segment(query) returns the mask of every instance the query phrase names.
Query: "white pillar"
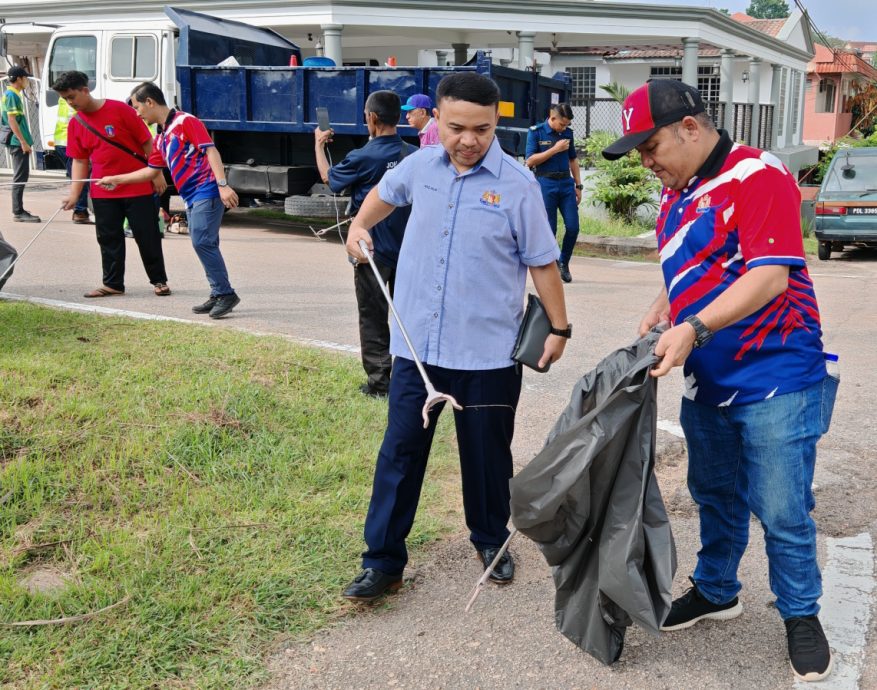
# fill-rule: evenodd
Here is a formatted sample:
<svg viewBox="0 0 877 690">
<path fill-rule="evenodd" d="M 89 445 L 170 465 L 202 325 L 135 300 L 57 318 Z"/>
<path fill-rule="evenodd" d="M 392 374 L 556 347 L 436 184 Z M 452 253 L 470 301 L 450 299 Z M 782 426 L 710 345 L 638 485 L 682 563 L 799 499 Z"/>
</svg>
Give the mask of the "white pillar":
<svg viewBox="0 0 877 690">
<path fill-rule="evenodd" d="M 343 62 L 342 53 L 342 42 L 341 38 L 343 25 L 333 24 L 320 25 L 323 32 L 324 55 L 334 61 L 337 66 L 342 66 Z"/>
<path fill-rule="evenodd" d="M 796 133 L 794 139 L 794 145 L 798 145 L 802 144 L 803 138 L 803 124 L 805 100 L 806 74 L 797 70 L 798 78 L 798 107 L 796 120 Z"/>
<path fill-rule="evenodd" d="M 771 103 L 773 107 L 771 127 L 771 134 L 768 149 L 773 150 L 777 148 L 778 140 L 779 107 L 780 87 L 780 82 L 782 74 L 782 69 L 781 65 L 773 64 L 771 76 Z"/>
<path fill-rule="evenodd" d="M 733 138 L 733 132 L 731 131 L 733 124 L 733 78 L 732 71 L 734 51 L 729 49 L 724 49 L 721 51 L 720 74 L 720 101 L 724 106 L 724 121 L 716 123 L 718 127 L 726 129 Z"/>
<path fill-rule="evenodd" d="M 748 88 L 748 102 L 752 104 L 752 112 L 750 138 L 747 143 L 752 146 L 758 146 L 758 135 L 760 124 L 760 97 L 761 75 L 761 59 L 756 57 L 751 57 L 749 63 L 749 70 L 750 74 Z"/>
<path fill-rule="evenodd" d="M 535 32 L 518 32 L 518 63 L 519 69 L 524 70 L 532 67 L 533 61 Z"/>
<path fill-rule="evenodd" d="M 696 89 L 698 85 L 698 54 L 699 40 L 696 38 L 683 38 L 682 81 Z"/>
</svg>

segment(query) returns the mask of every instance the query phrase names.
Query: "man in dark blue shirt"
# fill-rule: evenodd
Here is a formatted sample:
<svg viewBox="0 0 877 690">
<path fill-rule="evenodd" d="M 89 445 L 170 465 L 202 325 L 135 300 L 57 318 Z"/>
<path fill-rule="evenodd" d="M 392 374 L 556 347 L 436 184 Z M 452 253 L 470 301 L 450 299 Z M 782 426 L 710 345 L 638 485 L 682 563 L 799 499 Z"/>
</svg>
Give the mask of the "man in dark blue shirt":
<svg viewBox="0 0 877 690">
<path fill-rule="evenodd" d="M 366 100 L 364 116 L 372 139 L 363 147 L 350 152 L 346 158 L 330 168 L 325 149 L 334 132 L 317 129 L 315 133 L 317 166 L 324 182 L 336 193 L 350 187 L 353 214 L 357 211 L 368 192 L 378 183 L 385 173 L 417 148 L 404 142 L 396 132 L 401 115 L 401 102 L 397 94 L 390 91 L 375 91 Z M 365 394 L 377 397 L 386 397 L 388 393 L 392 360 L 389 352 L 390 336 L 388 321 L 388 305 L 370 267 L 361 263 L 354 268 L 354 281 L 359 314 L 359 324 L 362 363 L 369 380 L 359 389 Z M 392 293 L 398 257 L 411 207 L 397 208 L 387 219 L 376 225 L 373 232 L 374 258 L 380 273 Z"/>
<path fill-rule="evenodd" d="M 581 201 L 582 189 L 573 133 L 569 126 L 574 114 L 568 103 L 559 103 L 551 106 L 547 120 L 543 124 L 530 127 L 525 156 L 525 164 L 534 171 L 540 185 L 551 228 L 556 237 L 558 209 L 563 217 L 565 230 L 559 263 L 560 274 L 563 281 L 568 283 L 572 280 L 569 264 L 579 232 L 579 221 L 578 206 Z"/>
</svg>

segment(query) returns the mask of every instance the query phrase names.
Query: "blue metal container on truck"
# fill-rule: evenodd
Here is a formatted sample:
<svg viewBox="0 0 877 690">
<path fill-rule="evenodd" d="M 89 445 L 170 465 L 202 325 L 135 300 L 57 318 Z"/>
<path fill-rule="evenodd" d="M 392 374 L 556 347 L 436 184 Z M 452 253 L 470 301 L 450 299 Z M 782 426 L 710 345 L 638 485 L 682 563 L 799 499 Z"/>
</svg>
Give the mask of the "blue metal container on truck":
<svg viewBox="0 0 877 690">
<path fill-rule="evenodd" d="M 565 73 L 549 79 L 534 72 L 494 65 L 487 53 L 479 52 L 467 65 L 428 67 L 302 66 L 301 50 L 294 43 L 272 31 L 169 6 L 165 12 L 179 28 L 179 46 L 176 62 L 179 107 L 199 117 L 211 132 L 229 168 L 229 183 L 246 196 L 282 196 L 305 193 L 318 178 L 313 153 L 313 132 L 317 125 L 316 108 L 326 107 L 335 135 L 330 152 L 335 161 L 367 141 L 368 133 L 363 114 L 365 100 L 371 92 L 384 89 L 396 92 L 403 101 L 415 93 L 426 93 L 434 100 L 437 83 L 446 75 L 468 69 L 492 78 L 500 87 L 502 113 L 496 135 L 504 150 L 514 155 L 524 154 L 528 128 L 546 117 L 550 104 L 569 100 L 571 85 Z M 418 132 L 401 120 L 399 133 L 416 144 Z M 232 56 L 237 64 L 218 66 Z"/>
</svg>

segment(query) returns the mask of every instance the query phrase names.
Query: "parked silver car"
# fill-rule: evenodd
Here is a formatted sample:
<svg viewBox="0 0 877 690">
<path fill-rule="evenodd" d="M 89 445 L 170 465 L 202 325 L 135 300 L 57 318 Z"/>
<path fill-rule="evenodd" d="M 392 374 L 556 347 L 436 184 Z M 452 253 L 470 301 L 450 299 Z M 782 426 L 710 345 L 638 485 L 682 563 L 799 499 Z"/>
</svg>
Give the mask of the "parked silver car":
<svg viewBox="0 0 877 690">
<path fill-rule="evenodd" d="M 815 235 L 818 241 L 818 255 L 820 260 L 829 260 L 832 251 L 842 251 L 846 245 L 877 247 L 877 147 L 841 149 L 837 152 L 824 178 L 815 202 Z"/>
</svg>

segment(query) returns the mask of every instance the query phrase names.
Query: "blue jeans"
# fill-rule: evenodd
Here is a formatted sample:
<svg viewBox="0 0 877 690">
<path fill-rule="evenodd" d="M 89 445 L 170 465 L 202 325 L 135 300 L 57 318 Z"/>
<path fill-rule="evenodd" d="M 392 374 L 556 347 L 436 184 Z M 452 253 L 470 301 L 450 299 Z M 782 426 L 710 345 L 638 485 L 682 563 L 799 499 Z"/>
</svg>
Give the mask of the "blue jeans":
<svg viewBox="0 0 877 690">
<path fill-rule="evenodd" d="M 224 212 L 224 206 L 219 197 L 197 201 L 187 209 L 187 218 L 189 231 L 193 247 L 205 271 L 210 288 L 210 296 L 215 297 L 235 293 L 229 282 L 226 266 L 219 249 L 219 230 Z"/>
<path fill-rule="evenodd" d="M 56 145 L 55 150 L 59 158 L 66 168 L 66 176 L 72 179 L 72 165 L 73 159 L 67 156 L 67 147 L 63 145 Z M 79 213 L 88 212 L 87 200 L 88 200 L 89 183 L 84 183 L 82 191 L 75 205 L 74 211 Z"/>
<path fill-rule="evenodd" d="M 776 605 L 783 619 L 818 614 L 822 586 L 816 551 L 816 526 L 809 514 L 815 505 L 812 489 L 817 440 L 828 430 L 839 380 L 829 376 L 807 389 L 746 405 L 722 407 L 705 406 L 683 398 L 680 420 L 689 446 L 688 487 L 699 508 L 701 544 L 694 579 L 703 596 L 717 605 L 732 600 L 742 588 L 737 576 L 738 565 L 748 543 L 750 510 L 760 521 L 764 529 L 771 591 L 777 596 Z"/>
<path fill-rule="evenodd" d="M 561 249 L 560 263 L 568 264 L 571 258 L 580 229 L 578 206 L 576 199 L 574 179 L 571 177 L 561 180 L 539 177 L 539 182 L 551 229 L 555 237 L 557 230 L 557 214 L 559 209 L 564 221 L 565 227 L 565 233 Z"/>
</svg>

